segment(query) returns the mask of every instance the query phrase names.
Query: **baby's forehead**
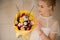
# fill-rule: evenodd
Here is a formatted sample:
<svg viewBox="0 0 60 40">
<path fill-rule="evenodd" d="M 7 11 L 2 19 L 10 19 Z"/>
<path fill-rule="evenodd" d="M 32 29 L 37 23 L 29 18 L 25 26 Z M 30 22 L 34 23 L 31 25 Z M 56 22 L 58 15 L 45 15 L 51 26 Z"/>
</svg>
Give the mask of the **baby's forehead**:
<svg viewBox="0 0 60 40">
<path fill-rule="evenodd" d="M 47 3 L 42 1 L 41 1 L 37 3 L 37 6 L 42 6 L 40 5 L 47 6 Z"/>
</svg>

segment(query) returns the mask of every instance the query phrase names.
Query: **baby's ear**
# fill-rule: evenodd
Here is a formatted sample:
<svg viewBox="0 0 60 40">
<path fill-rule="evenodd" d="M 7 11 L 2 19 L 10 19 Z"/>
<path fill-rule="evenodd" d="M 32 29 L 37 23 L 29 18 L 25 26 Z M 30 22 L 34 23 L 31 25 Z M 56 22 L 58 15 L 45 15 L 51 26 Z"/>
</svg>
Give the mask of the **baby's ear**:
<svg viewBox="0 0 60 40">
<path fill-rule="evenodd" d="M 50 10 L 54 11 L 56 8 L 56 6 L 49 6 L 49 10 Z"/>
<path fill-rule="evenodd" d="M 52 10 L 53 7 L 52 6 L 48 6 L 50 11 L 51 10 Z"/>
</svg>

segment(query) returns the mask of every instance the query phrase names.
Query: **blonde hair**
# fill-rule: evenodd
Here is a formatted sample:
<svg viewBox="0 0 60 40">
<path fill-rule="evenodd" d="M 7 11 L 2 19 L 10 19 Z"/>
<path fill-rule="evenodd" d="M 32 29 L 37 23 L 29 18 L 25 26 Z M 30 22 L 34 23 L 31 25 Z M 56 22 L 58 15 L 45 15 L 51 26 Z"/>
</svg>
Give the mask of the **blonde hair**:
<svg viewBox="0 0 60 40">
<path fill-rule="evenodd" d="M 52 10 L 54 10 L 54 6 L 56 6 L 56 0 L 41 0 L 41 1 L 42 1 L 46 2 L 48 6 L 52 6 Z M 35 1 L 40 1 L 40 0 L 37 0 Z"/>
</svg>

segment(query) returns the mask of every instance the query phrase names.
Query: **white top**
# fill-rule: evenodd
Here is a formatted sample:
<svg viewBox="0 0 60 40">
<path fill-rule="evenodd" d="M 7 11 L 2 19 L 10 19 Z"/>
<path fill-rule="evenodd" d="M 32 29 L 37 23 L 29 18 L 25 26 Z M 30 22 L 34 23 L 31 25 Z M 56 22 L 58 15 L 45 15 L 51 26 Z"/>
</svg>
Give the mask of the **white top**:
<svg viewBox="0 0 60 40">
<path fill-rule="evenodd" d="M 48 33 L 53 33 L 57 34 L 59 31 L 59 25 L 57 21 L 53 19 L 53 17 L 52 16 L 48 17 L 44 17 L 40 15 L 40 17 L 38 18 L 40 21 L 41 22 L 42 20 L 43 27 L 41 28 L 42 30 L 46 35 L 47 36 L 50 34 Z M 36 27 L 31 33 L 30 35 L 29 33 L 30 37 L 29 35 L 29 40 L 41 40 L 43 39 L 39 36 L 38 29 Z M 25 40 L 25 38 L 21 39 L 23 38 L 18 38 L 18 40 Z"/>
<path fill-rule="evenodd" d="M 44 17 L 40 15 L 39 20 L 43 22 L 42 23 L 44 27 L 41 28 L 44 33 L 48 36 L 50 32 L 51 33 L 58 33 L 59 26 L 57 21 L 53 19 L 53 17 L 52 16 L 48 17 Z M 30 39 L 31 40 L 41 40 L 43 39 L 39 36 L 38 29 L 36 28 L 31 32 Z"/>
</svg>

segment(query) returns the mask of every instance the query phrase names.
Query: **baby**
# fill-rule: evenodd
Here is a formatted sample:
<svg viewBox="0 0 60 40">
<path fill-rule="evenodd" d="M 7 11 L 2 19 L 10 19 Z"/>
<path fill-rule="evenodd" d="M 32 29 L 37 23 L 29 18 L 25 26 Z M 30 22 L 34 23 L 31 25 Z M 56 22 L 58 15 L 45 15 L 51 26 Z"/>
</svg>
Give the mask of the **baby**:
<svg viewBox="0 0 60 40">
<path fill-rule="evenodd" d="M 37 0 L 38 10 L 38 11 L 40 15 L 38 16 L 40 16 L 38 21 L 37 19 L 37 26 L 31 33 L 30 40 L 55 40 L 56 35 L 58 31 L 58 27 L 59 27 L 57 20 L 53 19 L 53 16 L 52 15 L 54 11 L 56 4 L 56 0 Z"/>
</svg>

